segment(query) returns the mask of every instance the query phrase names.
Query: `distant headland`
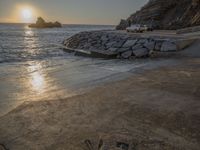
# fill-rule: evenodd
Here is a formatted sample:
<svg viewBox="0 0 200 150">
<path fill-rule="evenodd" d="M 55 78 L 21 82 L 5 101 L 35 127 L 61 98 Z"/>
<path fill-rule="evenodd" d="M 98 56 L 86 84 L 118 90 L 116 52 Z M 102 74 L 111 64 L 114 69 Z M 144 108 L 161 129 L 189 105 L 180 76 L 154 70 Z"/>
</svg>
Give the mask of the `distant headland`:
<svg viewBox="0 0 200 150">
<path fill-rule="evenodd" d="M 30 24 L 29 27 L 32 28 L 56 28 L 54 27 L 61 28 L 62 27 L 61 23 L 56 21 L 57 22 L 52 23 L 54 22 L 46 22 L 42 17 L 38 17 L 36 23 L 34 24 Z"/>
</svg>

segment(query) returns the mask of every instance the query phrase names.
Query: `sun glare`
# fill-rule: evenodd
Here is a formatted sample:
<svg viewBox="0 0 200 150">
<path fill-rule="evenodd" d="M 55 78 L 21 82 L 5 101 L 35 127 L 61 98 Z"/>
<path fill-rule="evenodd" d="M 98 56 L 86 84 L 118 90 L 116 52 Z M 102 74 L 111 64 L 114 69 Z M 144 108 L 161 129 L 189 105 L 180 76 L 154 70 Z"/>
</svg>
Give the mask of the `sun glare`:
<svg viewBox="0 0 200 150">
<path fill-rule="evenodd" d="M 23 9 L 21 15 L 22 13 L 22 16 L 25 22 L 26 21 L 27 21 L 31 19 L 32 17 L 32 11 L 29 9 Z"/>
</svg>

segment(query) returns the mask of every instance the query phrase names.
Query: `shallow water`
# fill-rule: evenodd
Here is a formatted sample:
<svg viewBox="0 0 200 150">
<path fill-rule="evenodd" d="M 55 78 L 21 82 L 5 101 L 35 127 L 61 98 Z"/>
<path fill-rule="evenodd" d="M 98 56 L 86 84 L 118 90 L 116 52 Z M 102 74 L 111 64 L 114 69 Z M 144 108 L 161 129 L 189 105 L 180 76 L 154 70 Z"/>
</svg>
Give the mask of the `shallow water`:
<svg viewBox="0 0 200 150">
<path fill-rule="evenodd" d="M 27 25 L 17 24 L 1 24 L 0 27 L 0 98 L 0 116 L 8 112 L 22 103 L 26 101 L 51 100 L 61 99 L 75 95 L 84 92 L 93 87 L 107 82 L 112 82 L 116 80 L 123 79 L 134 73 L 136 70 L 151 69 L 149 68 L 165 65 L 173 62 L 170 60 L 155 60 L 147 59 L 134 61 L 118 60 L 108 60 L 77 57 L 64 52 L 54 45 L 61 44 L 64 39 L 72 35 L 81 31 L 90 30 L 113 29 L 113 26 L 97 26 L 75 25 L 67 25 L 60 29 L 30 29 L 25 26 Z"/>
</svg>

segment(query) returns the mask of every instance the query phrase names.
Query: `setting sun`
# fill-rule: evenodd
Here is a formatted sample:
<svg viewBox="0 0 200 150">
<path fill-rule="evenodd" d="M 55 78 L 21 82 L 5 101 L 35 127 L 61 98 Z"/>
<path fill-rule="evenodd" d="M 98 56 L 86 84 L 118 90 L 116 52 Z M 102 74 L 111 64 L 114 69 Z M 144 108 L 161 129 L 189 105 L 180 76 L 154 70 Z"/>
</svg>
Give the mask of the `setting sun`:
<svg viewBox="0 0 200 150">
<path fill-rule="evenodd" d="M 29 9 L 23 9 L 21 13 L 24 20 L 26 21 L 32 18 L 32 11 Z"/>
</svg>

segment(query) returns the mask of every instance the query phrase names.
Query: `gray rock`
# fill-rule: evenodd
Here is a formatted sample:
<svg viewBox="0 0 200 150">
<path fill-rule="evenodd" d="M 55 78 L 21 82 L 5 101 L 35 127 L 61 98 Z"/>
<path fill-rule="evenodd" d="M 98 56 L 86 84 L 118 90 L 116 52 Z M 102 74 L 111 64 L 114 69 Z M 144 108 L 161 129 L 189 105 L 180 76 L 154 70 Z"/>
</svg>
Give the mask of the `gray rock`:
<svg viewBox="0 0 200 150">
<path fill-rule="evenodd" d="M 132 47 L 132 49 L 133 51 L 139 49 L 143 48 L 144 47 L 140 44 L 136 44 L 136 45 Z"/>
<path fill-rule="evenodd" d="M 161 50 L 162 42 L 161 41 L 157 41 L 155 45 L 154 51 L 155 50 L 156 51 L 160 51 Z"/>
<path fill-rule="evenodd" d="M 144 57 L 149 55 L 149 50 L 146 48 L 139 48 L 141 49 L 134 50 L 133 53 L 137 58 Z"/>
<path fill-rule="evenodd" d="M 112 47 L 113 44 L 117 44 L 116 43 L 115 41 L 112 41 L 106 44 L 107 49 L 108 48 Z"/>
<path fill-rule="evenodd" d="M 93 47 L 96 43 L 97 45 L 97 41 L 94 40 L 90 42 L 92 46 L 93 44 Z"/>
<path fill-rule="evenodd" d="M 107 49 L 107 50 L 112 52 L 116 52 L 118 48 L 110 47 L 112 48 Z"/>
<path fill-rule="evenodd" d="M 135 45 L 137 41 L 138 40 L 128 40 L 124 43 L 123 47 L 131 47 Z"/>
<path fill-rule="evenodd" d="M 95 39 L 88 39 L 88 41 L 89 43 L 93 41 Z"/>
<path fill-rule="evenodd" d="M 133 54 L 131 50 L 127 51 L 121 54 L 121 57 L 125 59 L 127 59 L 133 55 L 131 54 Z"/>
<path fill-rule="evenodd" d="M 121 48 L 117 49 L 117 52 L 121 53 L 131 50 L 129 47 L 127 48 Z"/>
<path fill-rule="evenodd" d="M 145 47 L 150 50 L 154 50 L 155 46 L 155 42 L 153 41 L 149 42 L 148 42 L 144 44 L 144 48 Z"/>
<path fill-rule="evenodd" d="M 136 42 L 139 44 L 143 44 L 148 42 L 148 39 L 140 39 Z"/>
<path fill-rule="evenodd" d="M 103 46 L 100 44 L 96 44 L 95 47 L 98 47 L 96 48 Z"/>
<path fill-rule="evenodd" d="M 177 51 L 177 47 L 176 44 L 170 41 L 167 41 L 163 42 L 163 43 L 161 47 L 161 51 L 164 52 Z"/>
<path fill-rule="evenodd" d="M 102 42 L 103 41 L 107 41 L 108 39 L 107 35 L 105 35 L 101 37 Z"/>
<path fill-rule="evenodd" d="M 121 48 L 123 45 L 125 41 L 123 40 L 121 40 L 112 45 L 112 47 L 117 48 Z"/>
<path fill-rule="evenodd" d="M 91 44 L 87 43 L 83 46 L 85 50 L 86 49 L 89 49 L 91 46 Z"/>
</svg>

